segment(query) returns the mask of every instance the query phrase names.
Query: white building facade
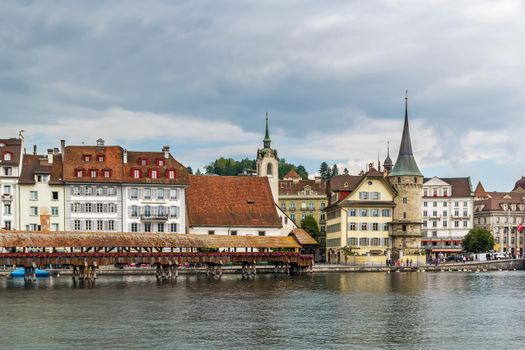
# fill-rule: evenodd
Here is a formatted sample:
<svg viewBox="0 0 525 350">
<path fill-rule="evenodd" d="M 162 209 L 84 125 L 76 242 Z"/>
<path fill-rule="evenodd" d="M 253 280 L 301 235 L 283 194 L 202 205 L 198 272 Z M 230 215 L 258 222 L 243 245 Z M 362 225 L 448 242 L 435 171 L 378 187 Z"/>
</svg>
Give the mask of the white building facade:
<svg viewBox="0 0 525 350">
<path fill-rule="evenodd" d="M 433 258 L 441 254 L 445 255 L 461 252 L 461 242 L 464 237 L 474 226 L 474 194 L 471 187 L 470 178 L 466 177 L 460 178 L 442 178 L 435 177 L 431 178 L 425 178 L 423 186 L 422 213 L 423 224 L 422 227 L 422 248 L 425 249 L 429 258 Z"/>
<path fill-rule="evenodd" d="M 22 135 L 18 138 L 0 139 L 0 198 L 1 202 L 0 219 L 0 229 L 4 229 L 9 230 L 14 229 L 18 229 L 17 222 L 17 217 L 19 198 L 17 198 L 18 188 L 18 179 L 20 175 L 22 167 L 22 153 L 24 145 L 24 140 Z"/>
</svg>

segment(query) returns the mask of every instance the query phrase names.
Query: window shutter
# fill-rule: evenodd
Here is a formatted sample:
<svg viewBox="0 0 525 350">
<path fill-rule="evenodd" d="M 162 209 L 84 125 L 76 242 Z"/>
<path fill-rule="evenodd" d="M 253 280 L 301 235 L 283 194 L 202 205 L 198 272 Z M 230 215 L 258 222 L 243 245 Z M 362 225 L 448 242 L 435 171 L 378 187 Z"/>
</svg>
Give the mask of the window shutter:
<svg viewBox="0 0 525 350">
<path fill-rule="evenodd" d="M 103 212 L 106 213 L 108 212 L 108 205 L 107 203 L 103 203 Z"/>
</svg>

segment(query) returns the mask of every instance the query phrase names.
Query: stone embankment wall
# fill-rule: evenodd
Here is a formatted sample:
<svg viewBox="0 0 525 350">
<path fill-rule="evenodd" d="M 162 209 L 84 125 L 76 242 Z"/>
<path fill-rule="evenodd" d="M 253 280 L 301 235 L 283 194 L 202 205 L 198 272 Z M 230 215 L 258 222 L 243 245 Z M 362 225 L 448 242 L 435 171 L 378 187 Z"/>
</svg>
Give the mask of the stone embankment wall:
<svg viewBox="0 0 525 350">
<path fill-rule="evenodd" d="M 473 262 L 466 263 L 448 264 L 443 264 L 435 266 L 429 266 L 425 267 L 426 271 L 433 271 L 450 270 L 448 269 L 456 270 L 460 269 L 477 270 L 525 270 L 525 260 L 521 259 L 516 259 L 512 260 L 499 260 L 495 261 Z"/>
</svg>

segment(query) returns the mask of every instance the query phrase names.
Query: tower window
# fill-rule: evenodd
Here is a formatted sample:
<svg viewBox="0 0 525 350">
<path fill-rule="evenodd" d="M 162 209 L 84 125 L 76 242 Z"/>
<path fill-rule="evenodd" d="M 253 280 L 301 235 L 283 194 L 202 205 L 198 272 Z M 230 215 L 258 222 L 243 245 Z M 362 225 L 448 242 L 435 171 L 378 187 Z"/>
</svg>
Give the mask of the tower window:
<svg viewBox="0 0 525 350">
<path fill-rule="evenodd" d="M 401 177 L 398 177 L 397 179 L 398 183 L 401 183 Z"/>
<path fill-rule="evenodd" d="M 403 212 L 403 218 L 406 219 L 406 212 Z"/>
<path fill-rule="evenodd" d="M 405 232 L 407 231 L 407 225 L 402 225 L 402 231 Z"/>
<path fill-rule="evenodd" d="M 403 203 L 403 204 L 407 204 L 407 198 L 405 197 L 402 199 Z"/>
<path fill-rule="evenodd" d="M 417 177 L 414 177 L 414 183 L 418 184 L 417 183 Z"/>
<path fill-rule="evenodd" d="M 270 162 L 267 166 L 267 175 L 273 175 L 273 167 L 271 163 Z"/>
</svg>

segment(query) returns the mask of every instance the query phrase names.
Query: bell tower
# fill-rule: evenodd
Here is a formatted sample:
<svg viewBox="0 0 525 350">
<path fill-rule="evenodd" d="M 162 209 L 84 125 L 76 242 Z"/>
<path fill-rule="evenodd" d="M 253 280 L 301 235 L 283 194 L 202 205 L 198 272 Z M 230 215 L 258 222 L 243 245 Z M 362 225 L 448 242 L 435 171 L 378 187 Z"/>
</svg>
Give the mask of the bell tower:
<svg viewBox="0 0 525 350">
<path fill-rule="evenodd" d="M 397 191 L 397 195 L 394 200 L 395 206 L 392 221 L 390 227 L 390 233 L 392 245 L 391 255 L 393 259 L 401 258 L 406 255 L 416 255 L 420 253 L 421 247 L 421 235 L 422 215 L 421 210 L 423 190 L 423 182 L 424 178 L 418 167 L 413 154 L 410 136 L 408 117 L 408 98 L 406 95 L 405 100 L 405 117 L 402 137 L 398 157 L 392 170 L 388 175 L 388 179 L 393 188 Z"/>
<path fill-rule="evenodd" d="M 266 125 L 265 136 L 263 142 L 263 148 L 257 150 L 256 168 L 257 176 L 266 176 L 268 179 L 274 200 L 275 203 L 278 203 L 278 190 L 279 178 L 278 169 L 279 159 L 277 154 L 277 150 L 271 148 L 271 141 L 269 133 L 268 118 L 268 113 L 266 113 Z"/>
</svg>

